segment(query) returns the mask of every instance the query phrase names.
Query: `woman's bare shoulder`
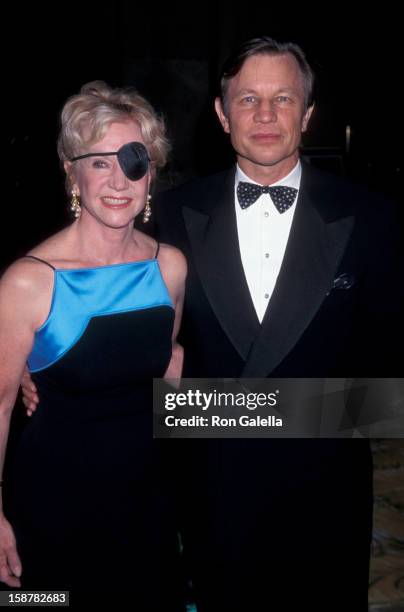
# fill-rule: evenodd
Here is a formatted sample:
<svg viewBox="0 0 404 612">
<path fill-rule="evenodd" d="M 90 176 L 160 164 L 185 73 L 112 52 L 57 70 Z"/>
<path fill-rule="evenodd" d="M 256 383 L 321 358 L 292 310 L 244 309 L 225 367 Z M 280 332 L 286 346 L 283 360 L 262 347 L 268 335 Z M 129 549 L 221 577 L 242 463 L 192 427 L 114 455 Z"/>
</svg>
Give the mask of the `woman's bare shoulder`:
<svg viewBox="0 0 404 612">
<path fill-rule="evenodd" d="M 179 276 L 185 278 L 187 271 L 187 264 L 186 259 L 182 252 L 178 248 L 164 243 L 160 243 L 159 248 L 158 261 L 162 264 L 166 266 L 175 273 Z"/>
<path fill-rule="evenodd" d="M 185 283 L 187 272 L 187 265 L 185 257 L 180 250 L 173 246 L 162 243 L 159 248 L 158 259 L 159 264 L 164 280 L 175 303 L 182 302 L 185 289 Z"/>
<path fill-rule="evenodd" d="M 0 298 L 3 309 L 15 309 L 20 317 L 24 317 L 24 311 L 35 327 L 40 326 L 47 316 L 54 286 L 54 274 L 53 263 L 58 257 L 60 238 L 56 234 L 34 248 L 25 256 L 18 259 L 7 268 L 0 279 Z"/>
<path fill-rule="evenodd" d="M 8 267 L 4 273 L 0 281 L 0 291 L 2 295 L 6 297 L 7 301 L 11 306 L 14 304 L 22 308 L 26 307 L 34 311 L 40 312 L 42 304 L 48 302 L 53 289 L 54 277 L 54 272 L 49 266 L 37 260 L 24 257 L 17 260 Z"/>
</svg>

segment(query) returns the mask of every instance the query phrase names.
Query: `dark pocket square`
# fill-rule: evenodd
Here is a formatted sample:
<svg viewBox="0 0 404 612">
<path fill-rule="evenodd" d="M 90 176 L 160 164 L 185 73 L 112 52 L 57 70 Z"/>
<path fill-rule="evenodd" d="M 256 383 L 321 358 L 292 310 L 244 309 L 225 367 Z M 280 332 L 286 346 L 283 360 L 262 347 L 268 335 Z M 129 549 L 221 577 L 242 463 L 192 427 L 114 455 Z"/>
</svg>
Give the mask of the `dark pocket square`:
<svg viewBox="0 0 404 612">
<path fill-rule="evenodd" d="M 344 289 L 346 290 L 351 288 L 355 283 L 355 277 L 353 274 L 343 273 L 334 279 L 333 284 L 331 290 L 326 294 L 329 295 L 332 290 L 337 289 Z"/>
</svg>

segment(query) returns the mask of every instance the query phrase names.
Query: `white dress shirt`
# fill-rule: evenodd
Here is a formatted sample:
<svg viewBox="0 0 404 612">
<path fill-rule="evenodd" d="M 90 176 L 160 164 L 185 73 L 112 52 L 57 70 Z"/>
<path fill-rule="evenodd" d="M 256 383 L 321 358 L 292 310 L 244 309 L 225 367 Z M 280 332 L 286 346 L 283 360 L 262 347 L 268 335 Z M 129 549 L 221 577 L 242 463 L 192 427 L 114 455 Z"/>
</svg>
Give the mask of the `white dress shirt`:
<svg viewBox="0 0 404 612">
<path fill-rule="evenodd" d="M 262 322 L 269 301 L 274 290 L 285 252 L 296 207 L 297 196 L 291 207 L 283 213 L 279 213 L 272 201 L 271 196 L 265 193 L 260 196 L 255 203 L 245 209 L 241 208 L 237 196 L 237 188 L 239 181 L 258 184 L 253 181 L 237 166 L 235 185 L 235 205 L 240 253 L 246 279 L 259 321 Z M 301 178 L 301 165 L 300 160 L 289 174 L 270 186 L 288 186 L 299 190 Z"/>
</svg>

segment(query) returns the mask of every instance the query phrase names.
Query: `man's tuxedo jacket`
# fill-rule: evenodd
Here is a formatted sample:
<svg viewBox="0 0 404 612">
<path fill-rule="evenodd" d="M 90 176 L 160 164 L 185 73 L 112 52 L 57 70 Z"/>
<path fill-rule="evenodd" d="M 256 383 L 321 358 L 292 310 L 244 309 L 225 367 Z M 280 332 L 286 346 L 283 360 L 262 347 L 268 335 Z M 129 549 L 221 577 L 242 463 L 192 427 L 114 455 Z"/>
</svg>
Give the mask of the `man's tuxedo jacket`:
<svg viewBox="0 0 404 612">
<path fill-rule="evenodd" d="M 344 180 L 303 164 L 301 185 L 284 260 L 262 324 L 257 319 L 241 263 L 234 206 L 235 169 L 198 180 L 160 195 L 156 208 L 158 238 L 181 249 L 187 257 L 189 268 L 180 340 L 185 350 L 184 377 L 398 377 L 402 371 L 400 342 L 403 275 L 399 244 L 399 221 L 392 203 Z M 367 610 L 367 583 L 372 505 L 372 481 L 370 449 L 365 440 L 303 439 L 233 440 L 177 440 L 178 469 L 183 528 L 184 551 L 188 556 L 200 610 L 266 610 L 270 603 L 311 601 L 313 610 L 321 608 L 327 596 L 325 611 L 352 601 L 356 611 Z M 264 249 L 271 254 L 271 244 Z"/>
</svg>

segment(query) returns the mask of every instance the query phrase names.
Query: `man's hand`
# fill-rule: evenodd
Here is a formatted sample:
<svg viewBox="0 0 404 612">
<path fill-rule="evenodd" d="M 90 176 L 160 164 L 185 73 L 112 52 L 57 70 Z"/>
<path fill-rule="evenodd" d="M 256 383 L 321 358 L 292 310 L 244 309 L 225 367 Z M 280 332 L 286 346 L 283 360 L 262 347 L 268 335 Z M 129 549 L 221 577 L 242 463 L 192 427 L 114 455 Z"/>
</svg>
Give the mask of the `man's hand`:
<svg viewBox="0 0 404 612">
<path fill-rule="evenodd" d="M 13 530 L 10 524 L 2 514 L 0 514 L 0 581 L 11 587 L 20 587 L 21 585 L 20 579 L 21 573 L 21 562 L 17 552 L 15 539 Z"/>
<path fill-rule="evenodd" d="M 27 409 L 27 416 L 31 416 L 36 409 L 39 402 L 39 398 L 38 396 L 36 387 L 32 380 L 29 372 L 26 366 L 21 380 L 21 386 L 23 395 L 22 399 L 24 404 Z"/>
</svg>

